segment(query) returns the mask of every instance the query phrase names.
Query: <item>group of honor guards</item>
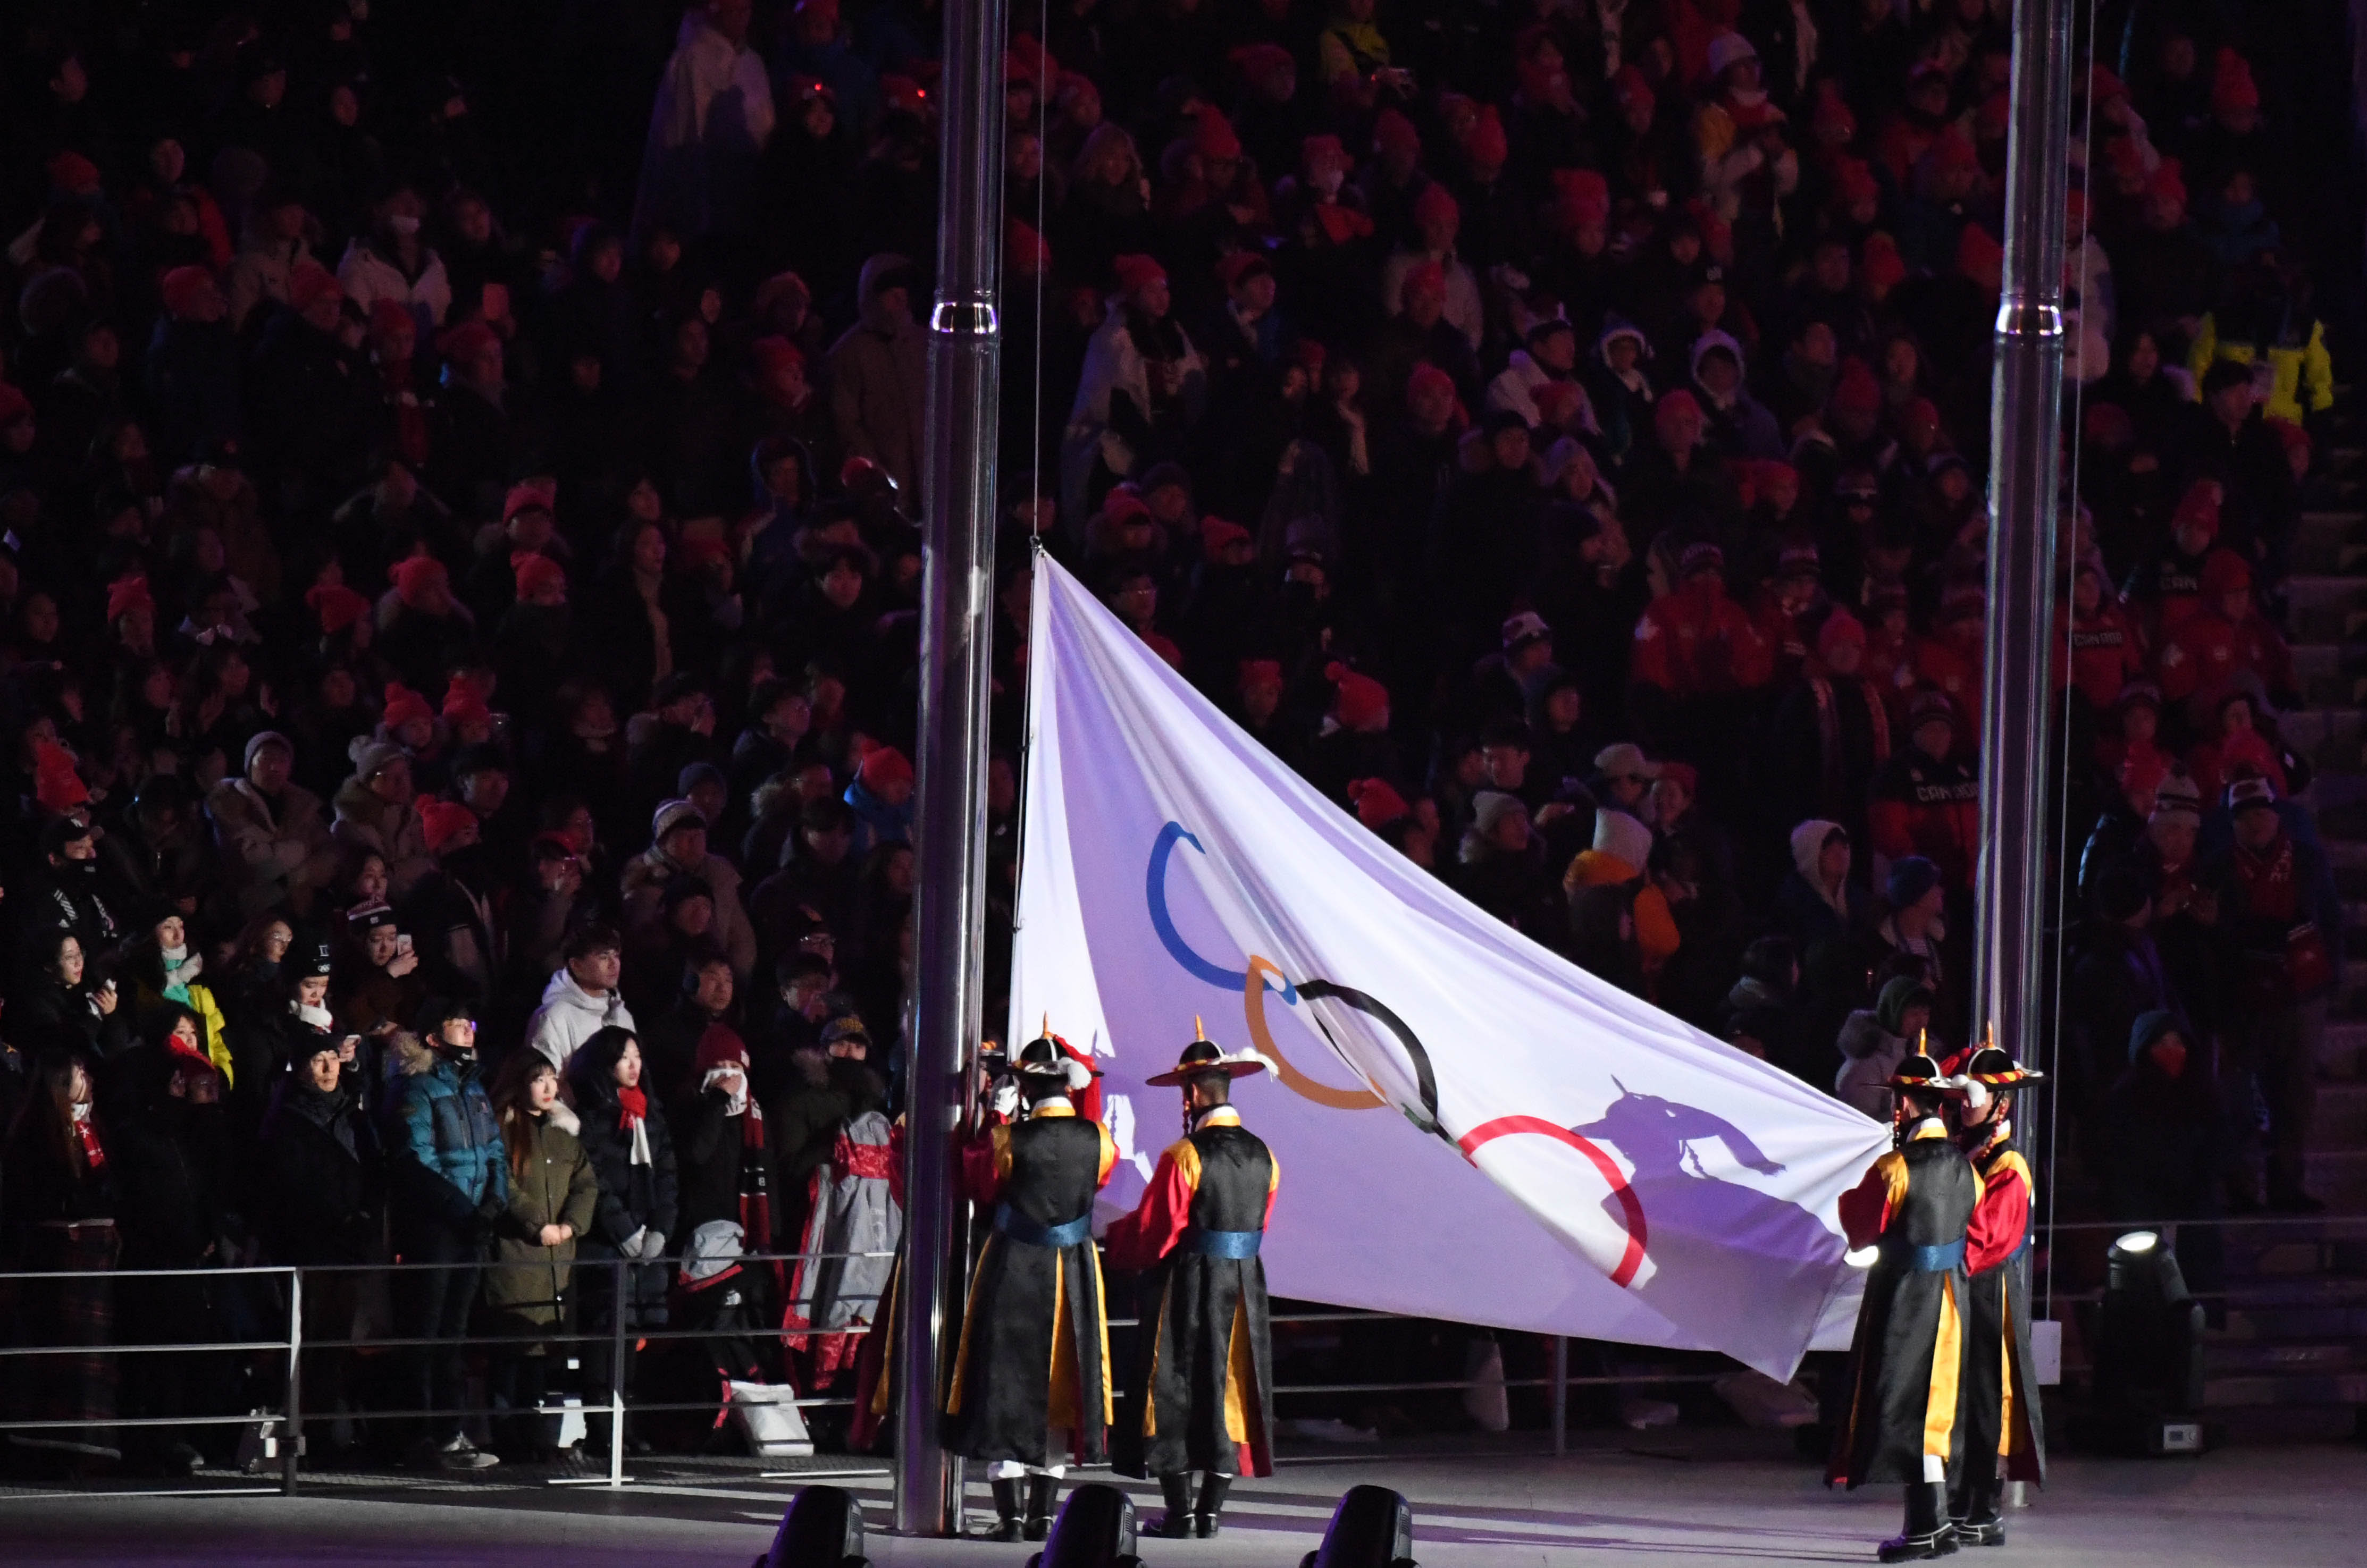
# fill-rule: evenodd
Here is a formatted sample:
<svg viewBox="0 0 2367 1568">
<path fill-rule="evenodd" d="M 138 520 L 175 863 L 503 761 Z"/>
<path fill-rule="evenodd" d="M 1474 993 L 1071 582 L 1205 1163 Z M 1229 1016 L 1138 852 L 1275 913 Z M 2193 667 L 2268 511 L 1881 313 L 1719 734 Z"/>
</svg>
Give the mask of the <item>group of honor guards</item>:
<svg viewBox="0 0 2367 1568">
<path fill-rule="evenodd" d="M 1216 1536 L 1232 1477 L 1271 1473 L 1272 1393 L 1270 1318 L 1260 1249 L 1279 1180 L 1274 1158 L 1229 1103 L 1234 1080 L 1269 1068 L 1257 1054 L 1229 1055 L 1197 1031 L 1172 1069 L 1147 1081 L 1182 1089 L 1185 1134 L 1163 1152 L 1138 1210 L 1111 1223 L 1104 1237 L 1111 1269 L 1138 1273 L 1139 1323 L 1123 1421 L 1115 1397 L 1104 1280 L 1092 1230 L 1094 1199 L 1112 1173 L 1116 1146 L 1098 1118 L 1098 1090 L 1090 1063 L 1048 1030 L 999 1066 L 981 1124 L 960 1151 L 965 1194 L 993 1219 L 973 1273 L 946 1404 L 949 1447 L 987 1468 L 997 1517 L 991 1540 L 1045 1540 L 1067 1464 L 1110 1461 L 1120 1473 L 1160 1481 L 1167 1510 L 1147 1533 L 1171 1539 Z"/>
<path fill-rule="evenodd" d="M 1164 1151 L 1137 1210 L 1111 1223 L 1104 1236 L 1110 1269 L 1138 1274 L 1138 1328 L 1121 1420 L 1108 1342 L 1106 1292 L 1093 1231 L 1093 1204 L 1116 1159 L 1090 1061 L 1048 1031 L 997 1063 L 980 1125 L 961 1146 L 962 1186 L 992 1223 L 975 1266 L 946 1403 L 949 1447 L 987 1468 L 1000 1541 L 1047 1538 L 1066 1466 L 1108 1461 L 1122 1474 L 1159 1481 L 1166 1510 L 1146 1533 L 1170 1539 L 1215 1536 L 1233 1477 L 1271 1474 L 1274 1417 L 1270 1316 L 1260 1250 L 1280 1180 L 1275 1158 L 1229 1103 L 1234 1080 L 1269 1069 L 1253 1051 L 1230 1055 L 1196 1031 L 1173 1068 L 1147 1081 L 1183 1090 L 1184 1134 Z M 1886 1480 L 1905 1486 L 1905 1528 L 1877 1550 L 1883 1562 L 1936 1558 L 1965 1545 L 2001 1546 L 2003 1483 L 2044 1479 L 2041 1412 L 2029 1344 L 2032 1172 L 2011 1143 L 2015 1090 L 2043 1077 L 1990 1043 L 1937 1062 L 1919 1050 L 1895 1074 L 1895 1145 L 1839 1204 L 1851 1248 L 1874 1247 L 1827 1481 L 1851 1487 Z"/>
<path fill-rule="evenodd" d="M 1868 1275 L 1848 1367 L 1845 1414 L 1838 1427 L 1827 1480 L 1849 1487 L 1887 1480 L 1906 1487 L 1905 1528 L 1876 1550 L 1882 1562 L 1934 1559 L 1968 1545 L 2002 1546 L 2001 1493 L 2004 1482 L 2044 1480 L 2042 1415 L 2030 1348 L 2031 1171 L 2012 1145 L 2011 1109 L 2016 1089 L 2044 1078 L 1990 1043 L 1936 1063 L 1922 1051 L 1903 1059 L 1894 1077 L 1896 1145 L 1839 1203 L 1851 1248 L 1879 1249 Z"/>
</svg>

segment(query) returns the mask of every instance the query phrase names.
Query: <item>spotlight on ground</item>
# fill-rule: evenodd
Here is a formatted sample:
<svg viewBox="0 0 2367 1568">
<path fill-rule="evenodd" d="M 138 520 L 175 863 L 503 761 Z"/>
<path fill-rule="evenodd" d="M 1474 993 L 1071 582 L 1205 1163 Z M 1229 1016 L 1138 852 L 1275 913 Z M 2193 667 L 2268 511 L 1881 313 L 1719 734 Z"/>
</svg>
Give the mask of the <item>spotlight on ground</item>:
<svg viewBox="0 0 2367 1568">
<path fill-rule="evenodd" d="M 1348 1489 L 1338 1504 L 1319 1548 L 1304 1558 L 1299 1568 L 1417 1568 L 1412 1556 L 1412 1514 L 1410 1503 L 1401 1494 L 1383 1486 L 1364 1483 Z"/>
<path fill-rule="evenodd" d="M 850 1492 L 834 1486 L 814 1485 L 800 1490 L 786 1511 L 769 1552 L 756 1559 L 752 1568 L 871 1568 L 865 1551 L 865 1526 L 860 1504 Z"/>
<path fill-rule="evenodd" d="M 1139 1568 L 1140 1559 L 1136 1555 L 1137 1531 L 1133 1502 L 1124 1490 L 1107 1483 L 1089 1483 L 1077 1485 L 1065 1499 L 1043 1551 L 1029 1559 L 1029 1568 Z"/>
<path fill-rule="evenodd" d="M 2103 1446 L 2151 1455 L 2198 1453 L 2202 1449 L 2204 1311 L 2187 1289 L 2174 1252 L 2156 1232 L 2135 1231 L 2118 1237 L 2108 1253 L 2108 1280 L 2096 1322 L 2094 1391 Z"/>
</svg>

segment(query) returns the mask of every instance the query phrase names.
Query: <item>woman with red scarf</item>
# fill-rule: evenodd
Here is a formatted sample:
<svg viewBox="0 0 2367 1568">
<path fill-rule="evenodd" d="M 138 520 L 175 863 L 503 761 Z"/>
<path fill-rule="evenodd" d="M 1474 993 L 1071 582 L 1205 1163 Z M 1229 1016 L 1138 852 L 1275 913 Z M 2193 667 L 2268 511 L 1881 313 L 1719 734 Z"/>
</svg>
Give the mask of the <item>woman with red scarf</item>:
<svg viewBox="0 0 2367 1568">
<path fill-rule="evenodd" d="M 636 1330 L 666 1326 L 669 1240 L 678 1230 L 678 1177 L 674 1146 L 663 1111 L 641 1088 L 642 1058 L 633 1032 L 609 1024 L 594 1032 L 573 1056 L 569 1067 L 583 1143 L 600 1189 L 593 1224 L 579 1245 L 590 1331 L 603 1338 L 591 1347 L 585 1403 L 592 1414 L 590 1442 L 598 1450 L 608 1441 L 604 1407 L 611 1386 L 630 1389 Z M 624 1366 L 611 1368 L 606 1342 L 621 1312 L 626 1331 Z"/>
<path fill-rule="evenodd" d="M 119 1261 L 114 1182 L 86 1057 L 63 1051 L 44 1058 L 37 1081 L 11 1128 L 2 1176 L 27 1269 L 63 1273 L 52 1289 L 27 1281 L 19 1309 L 18 1344 L 71 1348 L 68 1353 L 25 1358 L 10 1372 L 4 1406 L 14 1420 L 108 1421 L 116 1416 L 118 1362 L 109 1348 L 114 1339 L 115 1295 L 110 1272 Z M 39 1454 L 63 1470 L 87 1469 L 120 1460 L 113 1429 L 96 1426 L 10 1433 L 11 1450 Z"/>
</svg>

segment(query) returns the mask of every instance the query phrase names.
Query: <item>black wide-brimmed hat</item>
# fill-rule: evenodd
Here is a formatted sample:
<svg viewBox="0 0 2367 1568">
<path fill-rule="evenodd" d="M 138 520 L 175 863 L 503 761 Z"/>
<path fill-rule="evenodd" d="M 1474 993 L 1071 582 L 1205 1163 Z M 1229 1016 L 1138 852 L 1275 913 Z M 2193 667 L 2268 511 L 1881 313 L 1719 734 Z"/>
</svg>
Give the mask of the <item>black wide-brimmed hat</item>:
<svg viewBox="0 0 2367 1568">
<path fill-rule="evenodd" d="M 1976 1050 L 1964 1066 L 1963 1077 L 1993 1089 L 2001 1089 L 2044 1081 L 2045 1072 L 2021 1065 L 2005 1049 L 1990 1044 Z"/>
<path fill-rule="evenodd" d="M 1903 1057 L 1886 1085 L 1895 1090 L 1918 1091 L 1931 1093 L 1962 1092 L 1970 1081 L 1963 1077 L 1953 1077 L 1942 1074 L 1940 1064 L 1924 1053 L 1919 1051 Z"/>
<path fill-rule="evenodd" d="M 1174 1068 L 1144 1080 L 1150 1086 L 1172 1086 L 1183 1084 L 1201 1073 L 1217 1073 L 1233 1079 L 1273 1069 L 1271 1064 L 1254 1050 L 1229 1055 L 1206 1037 L 1200 1020 L 1195 1017 L 1195 1040 L 1184 1049 Z"/>
</svg>

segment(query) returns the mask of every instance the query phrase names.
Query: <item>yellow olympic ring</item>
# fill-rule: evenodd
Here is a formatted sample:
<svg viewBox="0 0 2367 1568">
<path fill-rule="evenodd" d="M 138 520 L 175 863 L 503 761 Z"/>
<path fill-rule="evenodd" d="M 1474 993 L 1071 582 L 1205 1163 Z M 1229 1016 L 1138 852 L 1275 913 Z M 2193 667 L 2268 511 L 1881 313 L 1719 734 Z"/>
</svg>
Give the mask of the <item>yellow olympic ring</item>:
<svg viewBox="0 0 2367 1568">
<path fill-rule="evenodd" d="M 1369 1089 L 1342 1089 L 1323 1084 L 1307 1076 L 1286 1059 L 1271 1034 L 1263 1012 L 1264 976 L 1270 975 L 1279 983 L 1288 984 L 1279 966 L 1254 953 L 1248 960 L 1244 994 L 1245 1012 L 1251 1037 L 1256 1048 L 1274 1064 L 1284 1085 L 1305 1099 L 1330 1108 L 1348 1110 L 1384 1108 L 1389 1102 Z"/>
</svg>

